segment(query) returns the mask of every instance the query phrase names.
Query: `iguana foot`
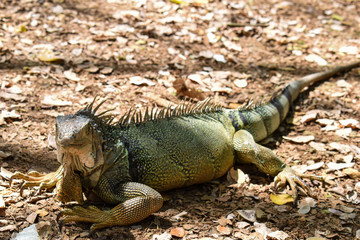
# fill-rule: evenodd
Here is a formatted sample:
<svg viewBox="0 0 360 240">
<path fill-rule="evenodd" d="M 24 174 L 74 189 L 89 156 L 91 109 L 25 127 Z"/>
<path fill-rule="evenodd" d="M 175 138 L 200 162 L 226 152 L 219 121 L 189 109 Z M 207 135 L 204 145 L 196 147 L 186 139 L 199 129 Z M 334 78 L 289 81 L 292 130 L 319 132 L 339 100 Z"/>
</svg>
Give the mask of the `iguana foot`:
<svg viewBox="0 0 360 240">
<path fill-rule="evenodd" d="M 77 206 L 72 209 L 67 209 L 69 208 L 64 209 L 61 213 L 62 215 L 66 215 L 64 219 L 63 218 L 62 223 L 66 223 L 74 221 L 77 222 L 91 222 L 93 223 L 90 229 L 92 231 L 106 227 L 111 227 L 109 226 L 117 225 L 116 220 L 112 218 L 112 213 L 109 211 L 105 211 L 101 210 L 94 206 L 89 206 L 88 208 L 84 208 L 79 206 Z"/>
<path fill-rule="evenodd" d="M 299 189 L 307 194 L 312 197 L 316 197 L 315 196 L 310 188 L 302 179 L 303 178 L 308 178 L 312 180 L 316 180 L 323 181 L 324 177 L 307 174 L 301 174 L 296 172 L 295 170 L 288 166 L 287 166 L 274 178 L 275 190 L 277 191 L 284 188 L 288 182 L 293 193 L 294 201 L 295 205 L 297 202 L 298 194 L 297 190 Z"/>
<path fill-rule="evenodd" d="M 20 172 L 17 172 L 12 175 L 9 181 L 9 185 L 11 186 L 12 182 L 14 179 L 18 179 L 25 180 L 25 181 L 20 188 L 20 194 L 22 195 L 24 189 L 28 187 L 40 186 L 39 187 L 38 193 L 43 189 L 49 189 L 55 187 L 58 182 L 62 179 L 63 175 L 63 170 L 64 170 L 62 166 L 60 166 L 57 170 L 57 171 L 47 174 L 42 174 L 38 172 L 34 171 L 29 172 L 28 174 L 24 174 Z"/>
</svg>

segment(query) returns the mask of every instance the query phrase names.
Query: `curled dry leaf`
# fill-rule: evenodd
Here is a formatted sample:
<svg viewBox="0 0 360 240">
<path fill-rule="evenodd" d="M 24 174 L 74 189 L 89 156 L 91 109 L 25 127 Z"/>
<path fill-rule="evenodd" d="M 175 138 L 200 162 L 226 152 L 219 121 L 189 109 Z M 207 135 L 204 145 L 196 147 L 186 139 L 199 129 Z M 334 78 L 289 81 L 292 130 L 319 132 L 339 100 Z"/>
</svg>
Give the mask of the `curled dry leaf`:
<svg viewBox="0 0 360 240">
<path fill-rule="evenodd" d="M 344 168 L 342 172 L 350 177 L 350 178 L 355 179 L 360 179 L 360 172 L 357 170 L 353 168 L 346 168 L 345 170 Z"/>
<path fill-rule="evenodd" d="M 250 222 L 256 222 L 256 211 L 254 210 L 236 210 L 236 211 L 241 217 Z"/>
<path fill-rule="evenodd" d="M 241 169 L 237 169 L 231 168 L 228 173 L 228 181 L 231 182 L 236 182 L 237 186 L 239 186 L 245 182 L 248 178 L 247 174 L 244 173 Z"/>
<path fill-rule="evenodd" d="M 43 217 L 49 214 L 48 213 L 47 211 L 43 209 L 38 209 L 40 210 L 36 210 L 36 212 L 39 216 Z"/>
<path fill-rule="evenodd" d="M 330 119 L 317 119 L 316 122 L 320 124 L 322 126 L 332 125 L 335 121 Z"/>
<path fill-rule="evenodd" d="M 290 202 L 294 202 L 294 200 L 293 196 L 292 196 L 288 194 L 276 194 L 272 193 L 270 196 L 271 201 L 278 205 L 283 205 Z"/>
<path fill-rule="evenodd" d="M 358 120 L 352 119 L 346 119 L 344 120 L 339 120 L 339 122 L 342 127 L 356 129 L 360 129 L 360 125 Z"/>
<path fill-rule="evenodd" d="M 318 113 L 316 112 L 309 112 L 311 113 L 307 113 L 301 118 L 300 122 L 303 123 L 312 121 L 316 120 Z"/>
<path fill-rule="evenodd" d="M 17 114 L 15 110 L 10 111 L 4 110 L 2 110 L 1 113 L 2 119 L 3 117 L 6 121 L 6 119 L 15 120 L 21 120 L 21 115 L 18 114 L 18 112 Z"/>
<path fill-rule="evenodd" d="M 153 82 L 147 79 L 140 76 L 132 76 L 134 77 L 130 77 L 130 83 L 138 86 L 144 85 L 149 86 L 153 86 L 157 85 Z"/>
</svg>

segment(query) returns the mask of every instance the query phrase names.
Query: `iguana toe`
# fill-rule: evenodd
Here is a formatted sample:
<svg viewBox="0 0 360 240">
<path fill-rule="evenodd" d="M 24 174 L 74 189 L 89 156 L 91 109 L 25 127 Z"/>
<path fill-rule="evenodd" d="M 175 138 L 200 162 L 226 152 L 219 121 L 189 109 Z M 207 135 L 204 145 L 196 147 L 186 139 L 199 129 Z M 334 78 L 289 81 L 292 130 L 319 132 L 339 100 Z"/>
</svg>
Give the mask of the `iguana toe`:
<svg viewBox="0 0 360 240">
<path fill-rule="evenodd" d="M 310 196 L 315 197 L 311 189 L 302 179 L 303 178 L 308 178 L 314 180 L 323 180 L 323 178 L 319 176 L 312 175 L 306 174 L 302 174 L 298 173 L 290 167 L 287 166 L 276 176 L 274 181 L 275 185 L 275 190 L 277 191 L 283 189 L 286 185 L 288 183 L 293 193 L 294 201 L 295 205 L 297 203 L 298 195 L 298 189 Z"/>
<path fill-rule="evenodd" d="M 66 215 L 62 221 L 63 223 L 67 223 L 75 221 L 76 222 L 90 222 L 94 223 L 91 227 L 91 231 L 102 228 L 115 225 L 115 224 L 112 220 L 112 216 L 110 212 L 101 210 L 94 206 L 89 206 L 88 208 L 84 208 L 79 206 L 77 206 L 72 209 L 65 209 L 62 211 L 62 215 Z"/>
<path fill-rule="evenodd" d="M 39 186 L 38 194 L 42 189 L 50 189 L 56 186 L 57 182 L 61 180 L 62 179 L 63 167 L 61 167 L 63 166 L 59 167 L 57 171 L 49 173 L 50 174 L 42 174 L 38 172 L 34 171 L 32 171 L 27 174 L 26 174 L 19 172 L 14 173 L 11 177 L 9 181 L 9 185 L 11 186 L 14 179 L 17 179 L 24 180 L 24 182 L 20 188 L 20 194 L 22 195 L 24 189 L 28 188 L 29 187 Z"/>
</svg>

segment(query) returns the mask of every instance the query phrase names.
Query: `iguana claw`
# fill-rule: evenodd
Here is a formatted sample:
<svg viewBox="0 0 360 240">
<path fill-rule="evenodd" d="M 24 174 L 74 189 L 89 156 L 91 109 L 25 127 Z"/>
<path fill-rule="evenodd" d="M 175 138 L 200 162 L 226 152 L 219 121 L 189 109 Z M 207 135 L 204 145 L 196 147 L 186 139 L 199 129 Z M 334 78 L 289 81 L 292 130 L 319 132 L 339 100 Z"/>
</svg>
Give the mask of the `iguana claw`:
<svg viewBox="0 0 360 240">
<path fill-rule="evenodd" d="M 287 182 L 290 186 L 290 187 L 293 192 L 294 202 L 296 205 L 298 197 L 298 193 L 297 190 L 299 189 L 305 193 L 312 197 L 316 197 L 315 196 L 310 188 L 302 179 L 303 178 L 310 178 L 308 179 L 323 181 L 323 177 L 308 174 L 304 174 L 298 173 L 290 167 L 286 166 L 274 179 L 275 189 L 277 191 L 282 189 L 286 186 Z"/>
<path fill-rule="evenodd" d="M 88 208 L 84 208 L 79 206 L 77 206 L 72 209 L 67 208 L 63 210 L 61 214 L 66 216 L 65 217 L 62 221 L 62 223 L 66 223 L 74 221 L 77 222 L 90 222 L 94 223 L 89 230 L 94 231 L 98 229 L 114 225 L 114 221 L 112 219 L 112 215 L 109 211 L 105 211 L 101 210 L 94 206 L 89 206 Z"/>
<path fill-rule="evenodd" d="M 42 174 L 38 172 L 34 171 L 29 172 L 28 174 L 24 174 L 20 172 L 15 172 L 11 177 L 9 181 L 9 186 L 11 186 L 13 180 L 16 179 L 25 180 L 21 187 L 20 188 L 20 194 L 22 195 L 24 189 L 28 187 L 40 186 L 39 187 L 39 189 L 37 193 L 38 193 L 43 189 L 49 189 L 55 187 L 58 182 L 62 179 L 63 170 L 64 170 L 62 166 L 60 166 L 57 170 L 57 171 L 49 173 L 50 174 Z"/>
</svg>

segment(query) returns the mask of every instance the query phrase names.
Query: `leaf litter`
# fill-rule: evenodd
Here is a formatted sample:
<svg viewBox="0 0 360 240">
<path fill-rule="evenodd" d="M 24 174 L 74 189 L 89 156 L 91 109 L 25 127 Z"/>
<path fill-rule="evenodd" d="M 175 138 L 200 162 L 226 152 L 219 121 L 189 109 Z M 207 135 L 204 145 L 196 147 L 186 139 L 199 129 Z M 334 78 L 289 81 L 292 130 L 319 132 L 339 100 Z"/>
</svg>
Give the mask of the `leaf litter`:
<svg viewBox="0 0 360 240">
<path fill-rule="evenodd" d="M 166 210 L 162 210 L 133 227 L 109 228 L 89 236 L 87 224 L 66 224 L 61 234 L 55 217 L 62 209 L 50 193 L 32 197 L 29 203 L 17 193 L 19 182 L 10 190 L 6 187 L 9 179 L 5 172 L 36 170 L 47 173 L 58 168 L 54 147 L 48 145 L 56 116 L 75 112 L 96 95 L 105 95 L 109 100 L 104 105 L 105 110 L 115 107 L 118 114 L 124 113 L 130 106 L 165 106 L 180 103 L 181 98 L 190 97 L 200 100 L 210 96 L 225 107 L 237 108 L 252 97 L 270 95 L 291 80 L 324 69 L 323 65 L 339 65 L 360 58 L 356 31 L 359 3 L 334 1 L 323 6 L 312 1 L 302 2 L 302 6 L 289 1 L 226 2 L 220 1 L 138 1 L 126 2 L 117 0 L 97 1 L 85 5 L 78 1 L 21 1 L 17 3 L 0 4 L 3 24 L 0 41 L 0 59 L 2 75 L 0 97 L 0 110 L 12 113 L 13 118 L 0 115 L 0 133 L 1 168 L 0 189 L 5 205 L 4 225 L 0 225 L 1 236 L 8 240 L 14 232 L 21 232 L 34 222 L 41 237 L 48 239 L 57 236 L 67 239 L 98 239 L 103 238 L 130 239 L 170 239 L 180 236 L 184 239 L 298 239 L 353 239 L 360 235 L 360 230 L 348 227 L 359 223 L 358 197 L 360 193 L 359 176 L 359 95 L 358 70 L 314 87 L 308 96 L 301 96 L 295 107 L 298 121 L 296 126 L 283 124 L 270 143 L 279 156 L 293 166 L 319 175 L 326 174 L 330 185 L 321 186 L 319 182 L 309 183 L 317 197 L 315 206 L 304 203 L 306 214 L 301 214 L 290 202 L 277 206 L 271 199 L 270 177 L 258 174 L 258 170 L 234 169 L 231 175 L 209 183 L 169 192 L 164 209 L 173 209 L 177 212 L 169 215 Z M 237 211 L 255 211 L 255 222 L 244 220 Z M 290 137 L 289 141 L 282 141 L 281 136 Z M 187 76 L 200 75 L 194 80 Z"/>
</svg>

